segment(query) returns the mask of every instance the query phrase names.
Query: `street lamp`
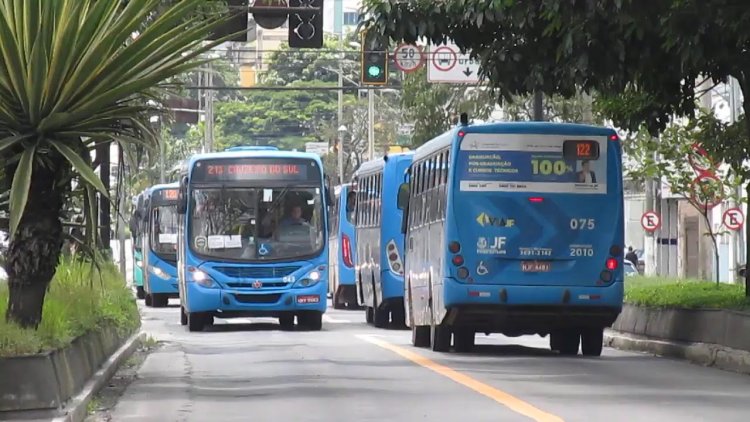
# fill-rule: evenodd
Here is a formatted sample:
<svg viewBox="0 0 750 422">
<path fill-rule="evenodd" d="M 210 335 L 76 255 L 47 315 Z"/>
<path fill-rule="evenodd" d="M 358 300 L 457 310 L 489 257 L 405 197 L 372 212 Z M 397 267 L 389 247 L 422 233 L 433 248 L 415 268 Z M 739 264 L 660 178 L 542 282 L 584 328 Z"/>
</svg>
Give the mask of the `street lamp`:
<svg viewBox="0 0 750 422">
<path fill-rule="evenodd" d="M 340 125 L 338 129 L 338 140 L 339 138 L 337 153 L 337 157 L 339 173 L 339 184 L 343 186 L 344 180 L 343 155 L 343 147 L 344 139 L 347 133 L 347 129 L 345 125 Z"/>
</svg>

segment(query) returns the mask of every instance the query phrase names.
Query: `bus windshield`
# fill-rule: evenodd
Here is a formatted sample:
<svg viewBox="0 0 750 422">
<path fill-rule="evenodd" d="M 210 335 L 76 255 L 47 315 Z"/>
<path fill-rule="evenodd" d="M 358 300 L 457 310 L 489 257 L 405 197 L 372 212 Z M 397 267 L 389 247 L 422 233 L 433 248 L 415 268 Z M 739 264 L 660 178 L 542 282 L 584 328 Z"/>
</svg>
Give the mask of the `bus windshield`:
<svg viewBox="0 0 750 422">
<path fill-rule="evenodd" d="M 173 261 L 176 260 L 178 224 L 178 216 L 176 208 L 173 204 L 172 206 L 160 206 L 153 208 L 151 222 L 151 236 L 150 243 L 152 251 L 159 256 L 165 259 Z"/>
<path fill-rule="evenodd" d="M 283 187 L 267 188 L 245 187 L 207 187 L 193 189 L 192 202 L 189 225 L 191 250 L 202 256 L 237 261 L 291 260 L 313 255 L 320 252 L 324 245 L 323 200 L 320 187 Z"/>
</svg>

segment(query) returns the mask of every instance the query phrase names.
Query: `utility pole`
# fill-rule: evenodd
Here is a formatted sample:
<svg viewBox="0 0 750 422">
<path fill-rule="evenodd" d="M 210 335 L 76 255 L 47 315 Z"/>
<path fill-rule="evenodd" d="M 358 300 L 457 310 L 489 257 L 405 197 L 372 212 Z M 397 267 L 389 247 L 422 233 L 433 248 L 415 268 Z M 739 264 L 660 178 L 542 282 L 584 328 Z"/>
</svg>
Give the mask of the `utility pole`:
<svg viewBox="0 0 750 422">
<path fill-rule="evenodd" d="M 125 250 L 125 229 L 126 225 L 125 216 L 126 197 L 127 193 L 126 190 L 127 186 L 126 179 L 124 159 L 124 154 L 121 146 L 118 144 L 118 190 L 119 194 L 118 203 L 118 218 L 117 231 L 119 247 L 119 265 L 120 273 L 127 279 L 126 251 Z M 163 165 L 162 167 L 162 175 L 163 173 Z"/>
<path fill-rule="evenodd" d="M 737 274 L 738 264 L 745 260 L 745 255 L 743 237 L 743 230 L 732 231 L 730 245 L 730 260 L 729 264 L 730 280 L 734 281 L 737 280 Z M 730 124 L 734 124 L 738 119 L 738 110 L 739 106 L 738 101 L 739 96 L 737 79 L 730 77 L 728 85 L 729 91 L 728 100 L 730 108 Z M 735 199 L 731 205 L 735 207 L 742 207 L 743 187 L 738 185 L 735 192 Z"/>
<path fill-rule="evenodd" d="M 370 89 L 368 92 L 368 156 L 370 160 L 374 159 L 374 100 L 374 90 Z"/>
<path fill-rule="evenodd" d="M 165 170 L 165 156 L 166 152 L 165 141 L 161 134 L 161 118 L 157 117 L 158 120 L 156 121 L 157 129 L 159 134 L 160 154 L 159 160 L 160 174 L 160 183 L 162 184 L 166 183 Z"/>
<path fill-rule="evenodd" d="M 205 152 L 213 152 L 214 128 L 214 89 L 208 89 L 205 94 L 206 98 L 205 111 L 205 143 L 204 148 Z M 213 75 L 211 63 L 208 63 L 206 73 L 206 84 L 209 88 L 213 86 Z"/>
<path fill-rule="evenodd" d="M 337 156 L 337 164 L 339 175 L 339 184 L 343 186 L 344 180 L 343 155 L 344 141 L 345 134 L 337 130 L 338 141 Z M 337 122 L 338 120 L 337 128 L 340 128 L 343 124 L 343 90 L 338 90 L 338 111 Z M 343 86 L 343 53 L 341 53 L 338 63 L 338 86 Z M 339 32 L 339 49 L 343 51 L 343 40 L 344 36 L 343 29 L 342 27 Z"/>
<path fill-rule="evenodd" d="M 543 100 L 543 93 L 538 90 L 534 92 L 533 99 L 533 121 L 544 121 Z"/>
</svg>

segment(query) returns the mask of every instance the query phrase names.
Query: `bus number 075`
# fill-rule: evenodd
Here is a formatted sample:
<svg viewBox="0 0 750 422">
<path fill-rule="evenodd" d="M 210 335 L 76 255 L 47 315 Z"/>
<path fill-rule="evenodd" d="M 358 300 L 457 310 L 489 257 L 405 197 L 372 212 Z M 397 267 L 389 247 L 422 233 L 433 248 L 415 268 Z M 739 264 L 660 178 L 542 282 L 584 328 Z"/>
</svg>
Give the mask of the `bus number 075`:
<svg viewBox="0 0 750 422">
<path fill-rule="evenodd" d="M 595 227 L 595 220 L 591 218 L 588 219 L 584 218 L 574 218 L 570 220 L 570 228 L 573 230 L 593 230 Z"/>
</svg>

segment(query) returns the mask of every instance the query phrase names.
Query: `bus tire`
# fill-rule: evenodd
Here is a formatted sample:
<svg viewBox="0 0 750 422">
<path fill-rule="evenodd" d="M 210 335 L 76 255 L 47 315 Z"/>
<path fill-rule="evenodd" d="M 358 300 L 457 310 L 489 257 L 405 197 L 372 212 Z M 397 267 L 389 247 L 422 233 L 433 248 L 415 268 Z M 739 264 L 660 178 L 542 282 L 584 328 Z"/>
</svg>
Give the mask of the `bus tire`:
<svg viewBox="0 0 750 422">
<path fill-rule="evenodd" d="M 374 320 L 374 311 L 372 307 L 367 306 L 365 309 L 366 317 L 366 323 L 368 324 L 372 324 Z"/>
<path fill-rule="evenodd" d="M 279 318 L 279 323 L 281 327 L 282 330 L 289 330 L 293 329 L 294 325 L 294 314 L 290 313 L 286 314 L 282 314 Z"/>
<path fill-rule="evenodd" d="M 550 349 L 551 351 L 558 352 L 561 350 L 562 338 L 562 333 L 558 332 L 551 332 L 549 335 L 549 339 Z"/>
<path fill-rule="evenodd" d="M 169 302 L 169 297 L 165 294 L 152 294 L 152 305 L 155 307 L 160 308 L 167 307 Z"/>
<path fill-rule="evenodd" d="M 186 314 L 183 306 L 180 306 L 180 324 L 183 326 L 187 325 L 188 321 L 187 316 Z"/>
<path fill-rule="evenodd" d="M 388 309 L 383 307 L 374 308 L 374 326 L 377 328 L 386 328 L 389 323 L 390 313 Z"/>
<path fill-rule="evenodd" d="M 586 328 L 581 334 L 581 344 L 582 354 L 585 356 L 601 356 L 603 345 L 603 328 Z"/>
<path fill-rule="evenodd" d="M 475 333 L 473 329 L 469 328 L 457 328 L 453 334 L 454 348 L 457 353 L 470 353 L 473 349 L 475 345 Z"/>
<path fill-rule="evenodd" d="M 322 328 L 322 318 L 323 314 L 321 312 L 313 311 L 308 311 L 298 315 L 298 321 L 301 326 L 308 330 L 315 331 L 320 331 Z"/>
<path fill-rule="evenodd" d="M 148 307 L 153 307 L 153 298 L 151 294 L 147 293 L 146 292 L 144 299 L 145 305 Z"/>
<path fill-rule="evenodd" d="M 146 294 L 144 289 L 143 286 L 136 286 L 136 297 L 141 300 L 145 299 Z"/>
<path fill-rule="evenodd" d="M 204 313 L 187 313 L 187 324 L 189 332 L 196 332 L 203 331 L 205 325 L 206 319 Z"/>
<path fill-rule="evenodd" d="M 405 319 L 406 320 L 405 310 L 403 304 L 400 306 L 396 306 L 395 309 L 391 310 L 391 322 L 394 327 L 402 328 L 406 327 Z"/>
<path fill-rule="evenodd" d="M 411 325 L 412 338 L 412 342 L 413 346 L 417 347 L 424 348 L 430 347 L 431 343 L 430 332 L 430 326 L 421 326 Z"/>
<path fill-rule="evenodd" d="M 337 288 L 335 292 L 334 292 L 332 300 L 334 309 L 345 309 L 345 304 L 341 299 L 341 290 Z"/>
<path fill-rule="evenodd" d="M 560 333 L 561 338 L 560 341 L 560 345 L 559 354 L 569 356 L 574 356 L 578 354 L 580 342 L 580 333 L 576 330 L 565 330 Z"/>
<path fill-rule="evenodd" d="M 452 335 L 451 331 L 449 327 L 443 324 L 436 324 L 433 322 L 431 329 L 431 347 L 433 351 L 438 352 L 448 352 L 450 348 L 451 344 L 451 339 Z"/>
</svg>

